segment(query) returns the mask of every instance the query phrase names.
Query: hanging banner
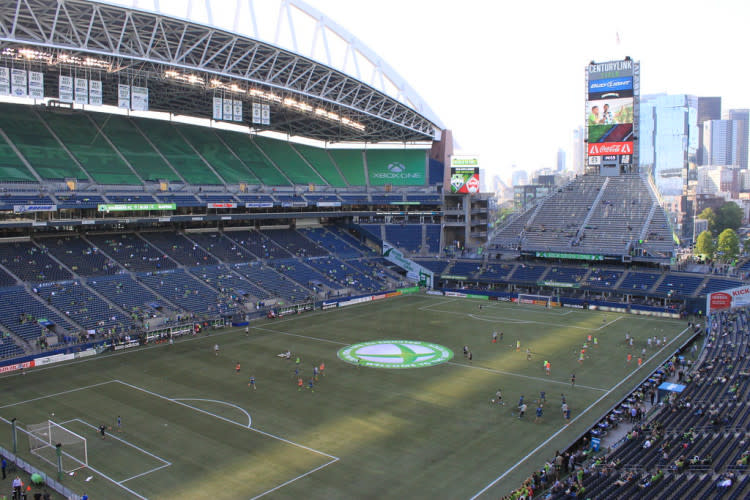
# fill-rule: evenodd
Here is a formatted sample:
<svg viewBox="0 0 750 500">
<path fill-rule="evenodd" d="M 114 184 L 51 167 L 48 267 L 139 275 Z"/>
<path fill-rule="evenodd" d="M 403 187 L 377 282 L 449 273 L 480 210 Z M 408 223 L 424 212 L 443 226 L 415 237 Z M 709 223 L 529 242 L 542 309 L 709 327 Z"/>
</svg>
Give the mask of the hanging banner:
<svg viewBox="0 0 750 500">
<path fill-rule="evenodd" d="M 223 113 L 222 112 L 222 98 L 220 97 L 213 97 L 213 119 L 216 120 L 222 120 Z"/>
<path fill-rule="evenodd" d="M 42 99 L 44 96 L 44 86 L 43 73 L 39 72 L 35 72 L 29 71 L 29 81 L 28 85 L 29 89 L 29 96 L 35 99 Z"/>
<path fill-rule="evenodd" d="M 118 107 L 121 108 L 130 109 L 130 86 L 123 84 L 118 84 Z"/>
<path fill-rule="evenodd" d="M 261 121 L 263 125 L 270 125 L 270 105 L 266 104 L 262 104 L 261 115 Z"/>
<path fill-rule="evenodd" d="M 73 78 L 70 76 L 60 75 L 59 80 L 59 100 L 63 102 L 69 103 L 73 102 Z"/>
<path fill-rule="evenodd" d="M 10 95 L 10 72 L 9 68 L 5 67 L 0 67 L 0 95 Z"/>
<path fill-rule="evenodd" d="M 11 81 L 12 95 L 18 97 L 27 97 L 27 74 L 26 70 L 20 69 L 11 69 Z"/>
<path fill-rule="evenodd" d="M 131 90 L 131 99 L 132 109 L 138 111 L 148 111 L 148 87 L 139 87 L 133 86 Z"/>
<path fill-rule="evenodd" d="M 233 121 L 237 122 L 241 122 L 243 121 L 242 116 L 242 101 L 237 100 L 233 100 L 233 113 L 232 117 Z"/>
<path fill-rule="evenodd" d="M 252 123 L 255 124 L 260 124 L 261 122 L 261 105 L 258 103 L 253 103 L 252 106 Z"/>
<path fill-rule="evenodd" d="M 223 99 L 223 119 L 226 120 L 231 120 L 232 116 L 232 99 L 228 99 L 227 98 Z"/>
<path fill-rule="evenodd" d="M 74 103 L 84 105 L 88 104 L 88 80 L 85 78 L 80 78 L 76 77 L 74 82 L 75 84 L 75 88 Z"/>
<path fill-rule="evenodd" d="M 89 80 L 89 100 L 91 105 L 95 105 L 99 106 L 103 103 L 102 99 L 103 95 L 102 88 L 102 82 L 95 80 Z"/>
</svg>

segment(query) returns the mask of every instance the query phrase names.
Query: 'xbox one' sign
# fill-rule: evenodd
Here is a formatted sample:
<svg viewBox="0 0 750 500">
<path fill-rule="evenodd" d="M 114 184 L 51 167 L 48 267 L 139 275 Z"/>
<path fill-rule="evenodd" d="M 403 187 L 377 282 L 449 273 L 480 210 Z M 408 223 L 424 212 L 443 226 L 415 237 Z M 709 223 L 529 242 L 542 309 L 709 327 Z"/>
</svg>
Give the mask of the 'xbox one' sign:
<svg viewBox="0 0 750 500">
<path fill-rule="evenodd" d="M 426 342 L 406 340 L 378 340 L 350 345 L 338 351 L 338 357 L 347 362 L 369 367 L 397 369 L 410 368 L 417 368 L 431 366 L 448 361 L 453 358 L 453 352 L 445 347 L 440 345 Z"/>
</svg>

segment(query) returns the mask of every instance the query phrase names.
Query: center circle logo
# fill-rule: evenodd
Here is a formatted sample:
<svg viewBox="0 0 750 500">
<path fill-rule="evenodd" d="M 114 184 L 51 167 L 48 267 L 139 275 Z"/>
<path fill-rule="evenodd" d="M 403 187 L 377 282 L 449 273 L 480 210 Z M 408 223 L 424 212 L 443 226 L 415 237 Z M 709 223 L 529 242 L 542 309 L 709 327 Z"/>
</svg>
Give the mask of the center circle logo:
<svg viewBox="0 0 750 500">
<path fill-rule="evenodd" d="M 368 367 L 396 369 L 428 367 L 448 361 L 453 358 L 453 353 L 450 349 L 437 344 L 419 341 L 403 340 L 379 340 L 350 345 L 339 350 L 337 354 L 340 359 L 350 363 Z"/>
</svg>

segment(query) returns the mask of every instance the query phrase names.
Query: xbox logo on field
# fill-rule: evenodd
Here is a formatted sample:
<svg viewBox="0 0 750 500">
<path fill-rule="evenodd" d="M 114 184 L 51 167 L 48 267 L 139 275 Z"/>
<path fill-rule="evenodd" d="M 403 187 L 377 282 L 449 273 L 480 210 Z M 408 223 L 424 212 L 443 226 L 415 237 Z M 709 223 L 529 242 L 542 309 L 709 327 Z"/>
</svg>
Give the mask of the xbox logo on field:
<svg viewBox="0 0 750 500">
<path fill-rule="evenodd" d="M 453 356 L 453 352 L 445 347 L 437 344 L 419 341 L 403 340 L 379 340 L 354 344 L 339 350 L 337 354 L 339 358 L 347 362 L 367 367 L 397 369 L 412 368 L 418 368 L 436 365 L 450 360 Z"/>
<path fill-rule="evenodd" d="M 387 169 L 392 173 L 400 173 L 405 172 L 406 168 L 404 164 L 397 162 L 392 163 L 388 164 Z"/>
</svg>

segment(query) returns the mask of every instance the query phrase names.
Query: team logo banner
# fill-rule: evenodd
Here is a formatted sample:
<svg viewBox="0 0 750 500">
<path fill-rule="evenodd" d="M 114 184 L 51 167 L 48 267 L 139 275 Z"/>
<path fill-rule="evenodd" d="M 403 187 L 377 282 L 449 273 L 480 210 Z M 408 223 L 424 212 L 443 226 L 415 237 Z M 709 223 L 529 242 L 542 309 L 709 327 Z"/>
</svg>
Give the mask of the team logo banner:
<svg viewBox="0 0 750 500">
<path fill-rule="evenodd" d="M 750 286 L 739 287 L 709 294 L 708 293 L 706 307 L 707 313 L 723 310 L 728 310 L 750 305 Z"/>
</svg>

